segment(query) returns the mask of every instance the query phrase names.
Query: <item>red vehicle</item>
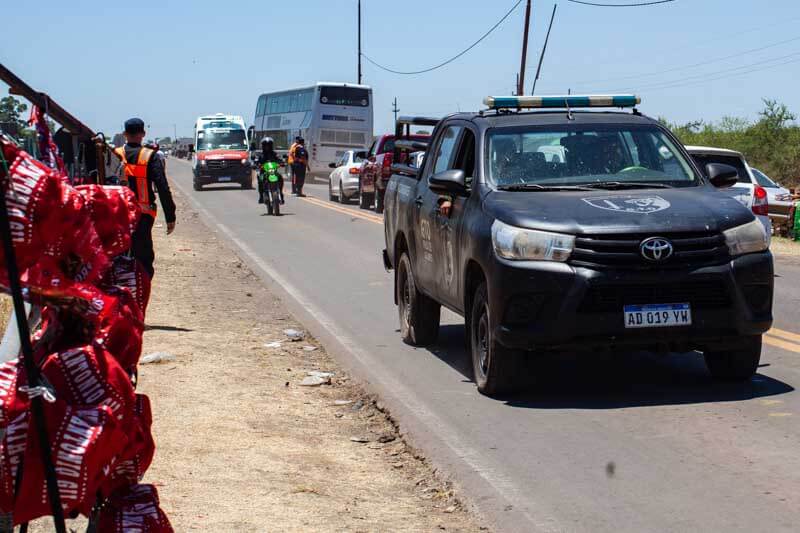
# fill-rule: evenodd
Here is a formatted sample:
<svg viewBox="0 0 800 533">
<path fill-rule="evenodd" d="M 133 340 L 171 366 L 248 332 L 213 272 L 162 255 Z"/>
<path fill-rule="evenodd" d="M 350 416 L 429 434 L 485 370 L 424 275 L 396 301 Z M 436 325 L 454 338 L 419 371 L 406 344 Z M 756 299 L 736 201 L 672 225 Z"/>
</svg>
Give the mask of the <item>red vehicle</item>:
<svg viewBox="0 0 800 533">
<path fill-rule="evenodd" d="M 363 209 L 370 209 L 375 202 L 375 210 L 378 214 L 383 212 L 384 198 L 387 184 L 392 173 L 391 168 L 393 161 L 393 154 L 395 146 L 395 134 L 385 134 L 375 140 L 369 150 L 366 161 L 361 168 L 359 183 L 359 206 Z M 408 140 L 426 142 L 430 139 L 430 135 L 410 135 Z M 407 155 L 403 153 L 401 158 Z"/>
</svg>

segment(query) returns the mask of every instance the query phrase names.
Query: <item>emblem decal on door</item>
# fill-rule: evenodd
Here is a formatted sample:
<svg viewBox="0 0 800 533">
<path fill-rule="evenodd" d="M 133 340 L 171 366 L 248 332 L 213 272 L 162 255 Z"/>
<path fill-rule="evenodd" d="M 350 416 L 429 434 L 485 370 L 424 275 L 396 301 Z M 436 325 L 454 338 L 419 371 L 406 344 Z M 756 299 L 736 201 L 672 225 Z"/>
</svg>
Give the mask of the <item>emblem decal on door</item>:
<svg viewBox="0 0 800 533">
<path fill-rule="evenodd" d="M 596 208 L 613 211 L 640 214 L 648 214 L 668 209 L 672 206 L 668 201 L 658 196 L 617 195 L 608 196 L 583 198 L 583 201 Z"/>
</svg>

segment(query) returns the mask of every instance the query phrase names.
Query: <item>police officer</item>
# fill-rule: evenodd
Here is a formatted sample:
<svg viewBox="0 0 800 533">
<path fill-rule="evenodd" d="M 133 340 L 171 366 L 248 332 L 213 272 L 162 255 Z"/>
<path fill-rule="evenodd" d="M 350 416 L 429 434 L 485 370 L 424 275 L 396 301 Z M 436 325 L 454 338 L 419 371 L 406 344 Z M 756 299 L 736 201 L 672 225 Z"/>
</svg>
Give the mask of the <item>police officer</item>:
<svg viewBox="0 0 800 533">
<path fill-rule="evenodd" d="M 296 143 L 291 151 L 292 161 L 291 165 L 293 176 L 294 191 L 298 197 L 304 197 L 303 189 L 308 165 L 308 153 L 305 147 L 305 143 L 303 137 L 298 137 Z"/>
<path fill-rule="evenodd" d="M 144 122 L 138 118 L 131 118 L 124 123 L 126 143 L 123 147 L 114 148 L 116 155 L 121 159 L 123 174 L 120 181 L 132 189 L 142 213 L 138 225 L 133 234 L 131 250 L 134 256 L 142 265 L 152 279 L 154 272 L 153 264 L 155 257 L 152 238 L 152 229 L 157 213 L 154 187 L 158 194 L 167 224 L 166 234 L 171 234 L 174 230 L 176 222 L 176 209 L 167 180 L 163 162 L 152 149 L 141 145 L 145 135 Z"/>
</svg>

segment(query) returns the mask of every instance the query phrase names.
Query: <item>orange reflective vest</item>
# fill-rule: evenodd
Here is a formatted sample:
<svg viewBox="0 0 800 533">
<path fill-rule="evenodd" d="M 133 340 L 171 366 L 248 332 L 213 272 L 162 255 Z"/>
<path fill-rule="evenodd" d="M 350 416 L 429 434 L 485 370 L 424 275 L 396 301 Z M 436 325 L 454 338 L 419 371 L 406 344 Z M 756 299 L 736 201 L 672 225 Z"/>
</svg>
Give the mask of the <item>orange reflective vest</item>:
<svg viewBox="0 0 800 533">
<path fill-rule="evenodd" d="M 119 147 L 114 150 L 116 154 L 122 161 L 124 170 L 123 185 L 130 186 L 131 182 L 135 181 L 135 189 L 138 203 L 143 214 L 149 215 L 155 218 L 157 214 L 156 204 L 150 194 L 150 189 L 147 178 L 147 168 L 154 151 L 145 147 L 141 148 L 136 162 L 132 163 L 127 160 L 124 147 Z"/>
<path fill-rule="evenodd" d="M 291 146 L 288 153 L 288 159 L 287 163 L 291 166 L 294 162 L 294 152 L 296 148 L 299 144 L 295 142 Z"/>
</svg>

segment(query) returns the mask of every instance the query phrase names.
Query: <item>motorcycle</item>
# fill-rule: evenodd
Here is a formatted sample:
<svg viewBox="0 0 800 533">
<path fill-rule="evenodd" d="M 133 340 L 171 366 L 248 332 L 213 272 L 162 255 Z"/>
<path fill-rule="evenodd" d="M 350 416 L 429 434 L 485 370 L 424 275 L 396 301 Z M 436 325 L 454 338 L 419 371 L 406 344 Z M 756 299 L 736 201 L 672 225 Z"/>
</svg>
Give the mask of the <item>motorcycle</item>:
<svg viewBox="0 0 800 533">
<path fill-rule="evenodd" d="M 281 179 L 279 173 L 280 165 L 276 162 L 269 162 L 263 164 L 258 176 L 259 193 L 263 202 L 267 207 L 268 215 L 280 216 L 281 194 L 280 185 Z"/>
</svg>

